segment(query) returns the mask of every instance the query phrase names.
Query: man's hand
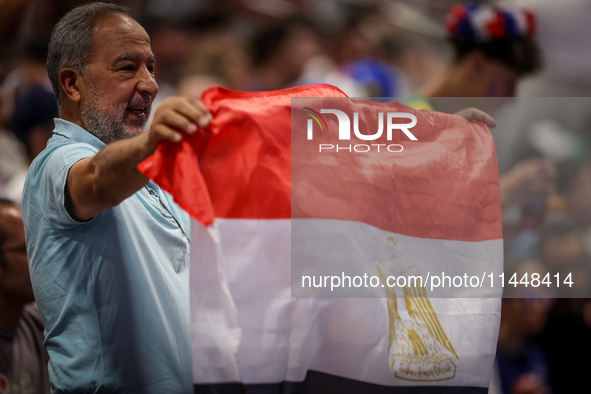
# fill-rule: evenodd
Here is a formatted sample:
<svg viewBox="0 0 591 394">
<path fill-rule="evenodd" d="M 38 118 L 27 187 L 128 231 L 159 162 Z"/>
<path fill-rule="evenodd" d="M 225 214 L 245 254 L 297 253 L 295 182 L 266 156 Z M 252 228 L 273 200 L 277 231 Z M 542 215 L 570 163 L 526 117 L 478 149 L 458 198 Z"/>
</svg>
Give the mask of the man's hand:
<svg viewBox="0 0 591 394">
<path fill-rule="evenodd" d="M 199 127 L 206 127 L 212 120 L 211 114 L 199 100 L 193 97 L 187 96 L 174 96 L 166 99 L 156 110 L 153 121 L 148 134 L 148 143 L 151 150 L 155 150 L 158 144 L 163 140 L 167 140 L 173 142 L 179 142 L 182 138 L 181 131 L 191 134 L 195 133 Z"/>
<path fill-rule="evenodd" d="M 138 171 L 137 165 L 153 153 L 161 141 L 179 142 L 182 138 L 182 131 L 192 134 L 196 132 L 198 127 L 206 127 L 212 120 L 211 115 L 201 102 L 194 98 L 186 96 L 177 96 L 166 99 L 161 106 L 156 109 L 155 116 L 149 131 L 135 137 L 114 142 L 109 144 L 98 152 L 95 156 L 83 159 L 73 165 L 68 174 L 65 193 L 66 209 L 74 219 L 82 221 L 90 219 L 103 210 L 117 205 L 147 184 L 148 178 Z"/>
<path fill-rule="evenodd" d="M 493 128 L 497 126 L 497 124 L 491 116 L 484 112 L 475 108 L 468 108 L 460 111 L 455 114 L 459 115 L 465 118 L 469 121 L 479 121 L 485 123 L 489 128 Z"/>
</svg>

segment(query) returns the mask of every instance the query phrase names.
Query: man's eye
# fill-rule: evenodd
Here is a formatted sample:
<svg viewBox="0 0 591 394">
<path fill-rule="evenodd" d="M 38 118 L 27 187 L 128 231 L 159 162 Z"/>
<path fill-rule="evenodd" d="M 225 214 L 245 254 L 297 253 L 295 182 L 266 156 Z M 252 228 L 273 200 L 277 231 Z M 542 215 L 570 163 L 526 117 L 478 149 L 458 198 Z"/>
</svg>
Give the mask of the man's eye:
<svg viewBox="0 0 591 394">
<path fill-rule="evenodd" d="M 126 66 L 124 66 L 119 70 L 126 71 L 133 71 L 134 69 L 134 67 L 130 65 Z"/>
</svg>

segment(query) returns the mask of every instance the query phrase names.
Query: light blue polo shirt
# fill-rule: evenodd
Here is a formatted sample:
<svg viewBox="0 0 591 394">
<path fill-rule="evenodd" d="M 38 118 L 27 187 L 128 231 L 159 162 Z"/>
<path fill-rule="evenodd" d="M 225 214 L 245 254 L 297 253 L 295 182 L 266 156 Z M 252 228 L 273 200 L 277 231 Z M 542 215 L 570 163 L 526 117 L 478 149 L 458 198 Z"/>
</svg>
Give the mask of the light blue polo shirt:
<svg viewBox="0 0 591 394">
<path fill-rule="evenodd" d="M 45 346 L 50 354 L 49 371 L 53 393 L 69 392 L 186 393 L 193 393 L 190 339 L 189 249 L 189 216 L 172 203 L 172 198 L 152 182 L 115 207 L 103 211 L 87 222 L 77 222 L 70 217 L 64 206 L 64 189 L 68 172 L 72 165 L 83 158 L 94 156 L 105 144 L 79 126 L 56 118 L 54 133 L 46 148 L 32 163 L 24 187 L 22 207 L 31 276 L 35 297 L 45 324 Z"/>
</svg>

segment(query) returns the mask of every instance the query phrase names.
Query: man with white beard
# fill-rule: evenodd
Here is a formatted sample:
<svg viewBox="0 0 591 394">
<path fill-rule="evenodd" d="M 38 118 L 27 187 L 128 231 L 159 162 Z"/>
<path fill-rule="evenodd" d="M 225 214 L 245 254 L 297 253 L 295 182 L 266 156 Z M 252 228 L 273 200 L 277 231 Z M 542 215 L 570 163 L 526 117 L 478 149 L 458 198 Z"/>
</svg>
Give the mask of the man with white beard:
<svg viewBox="0 0 591 394">
<path fill-rule="evenodd" d="M 155 61 L 147 34 L 126 8 L 104 3 L 92 3 L 72 10 L 62 18 L 53 31 L 49 47 L 47 68 L 59 106 L 59 118 L 55 119 L 55 129 L 46 149 L 32 163 L 23 192 L 23 213 L 32 284 L 46 330 L 45 346 L 50 354 L 49 373 L 53 393 L 192 393 L 188 270 L 190 238 L 188 218 L 161 189 L 137 171 L 137 165 L 151 154 L 162 141 L 180 142 L 183 133 L 193 133 L 210 122 L 212 116 L 198 100 L 187 97 L 170 97 L 157 109 L 150 130 L 143 132 L 152 102 L 158 91 L 154 76 Z"/>
</svg>

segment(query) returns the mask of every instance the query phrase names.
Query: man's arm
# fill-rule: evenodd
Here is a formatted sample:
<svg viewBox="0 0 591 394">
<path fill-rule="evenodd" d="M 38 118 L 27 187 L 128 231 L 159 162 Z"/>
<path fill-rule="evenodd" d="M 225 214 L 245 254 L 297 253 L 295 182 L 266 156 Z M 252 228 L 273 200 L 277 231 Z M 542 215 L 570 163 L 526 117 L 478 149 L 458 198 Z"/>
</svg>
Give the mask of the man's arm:
<svg viewBox="0 0 591 394">
<path fill-rule="evenodd" d="M 153 153 L 160 142 L 164 140 L 178 142 L 182 139 L 179 129 L 191 134 L 197 131 L 197 126 L 204 127 L 208 125 L 211 120 L 211 116 L 207 110 L 197 99 L 190 97 L 170 97 L 156 111 L 150 130 L 138 136 L 108 144 L 94 156 L 80 160 L 72 166 L 68 174 L 66 185 L 66 201 L 71 202 L 66 207 L 73 218 L 82 221 L 89 220 L 101 211 L 117 205 L 147 184 L 148 179 L 137 170 L 137 165 Z"/>
</svg>

